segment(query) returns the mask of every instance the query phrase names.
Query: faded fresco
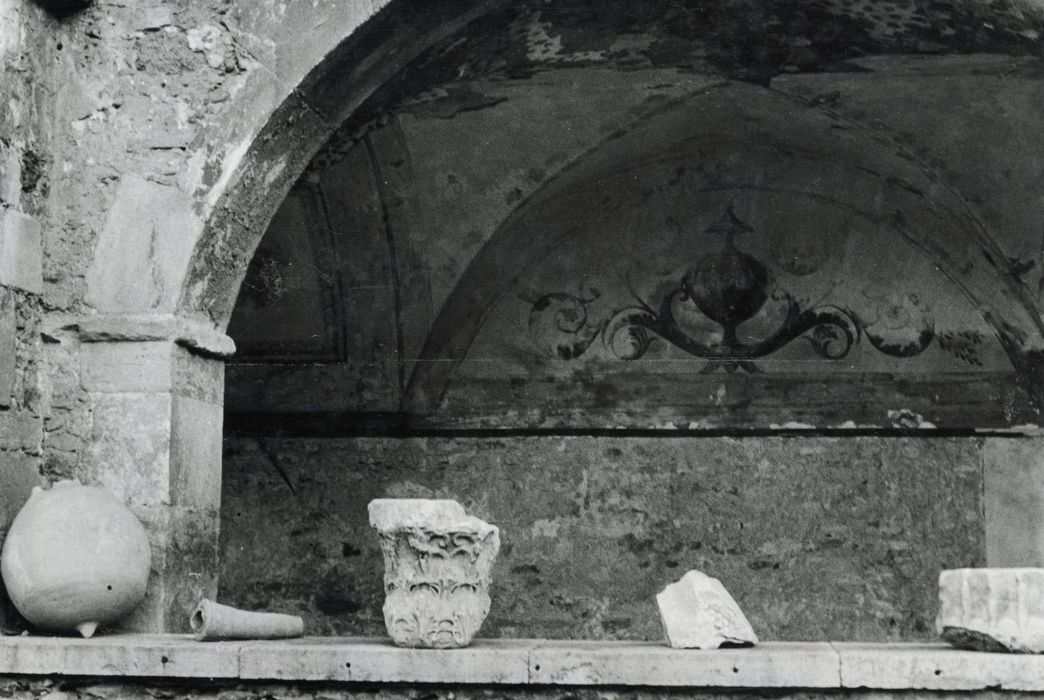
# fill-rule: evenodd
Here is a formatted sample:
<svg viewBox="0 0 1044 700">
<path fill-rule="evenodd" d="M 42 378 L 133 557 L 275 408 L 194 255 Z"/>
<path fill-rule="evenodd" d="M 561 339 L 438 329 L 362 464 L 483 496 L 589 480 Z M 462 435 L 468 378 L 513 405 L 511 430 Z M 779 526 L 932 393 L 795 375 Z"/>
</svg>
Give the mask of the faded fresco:
<svg viewBox="0 0 1044 700">
<path fill-rule="evenodd" d="M 464 231 L 461 250 L 433 244 L 421 212 L 479 195 L 441 169 L 432 175 L 446 186 L 433 194 L 417 171 L 395 187 L 395 210 L 374 183 L 386 177 L 374 162 L 374 149 L 357 148 L 293 190 L 252 263 L 231 328 L 244 337 L 233 375 L 246 378 L 242 403 L 296 411 L 294 395 L 304 389 L 328 411 L 403 412 L 419 425 L 552 427 L 887 426 L 932 428 L 1019 423 L 1030 410 L 1005 347 L 986 312 L 994 280 L 956 280 L 954 269 L 963 264 L 926 245 L 933 227 L 968 228 L 968 215 L 943 212 L 910 180 L 862 173 L 846 162 L 767 137 L 729 143 L 674 137 L 641 161 L 629 157 L 689 115 L 676 109 L 659 128 L 623 137 L 528 199 L 518 199 L 500 227 L 475 242 Z M 400 153 L 408 132 L 398 126 L 378 132 L 374 142 Z M 1034 261 L 1012 259 L 1025 272 L 1035 271 Z M 432 226 L 450 225 L 454 218 L 437 218 Z"/>
</svg>

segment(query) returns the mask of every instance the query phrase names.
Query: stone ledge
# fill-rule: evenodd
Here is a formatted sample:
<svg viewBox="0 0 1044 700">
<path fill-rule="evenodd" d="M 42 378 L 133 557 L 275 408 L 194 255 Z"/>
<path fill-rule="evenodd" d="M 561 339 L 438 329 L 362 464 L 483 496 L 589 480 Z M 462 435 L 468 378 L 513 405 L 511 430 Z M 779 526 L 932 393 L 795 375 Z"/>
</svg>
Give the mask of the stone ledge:
<svg viewBox="0 0 1044 700">
<path fill-rule="evenodd" d="M 235 342 L 213 325 L 167 313 L 145 314 L 128 314 L 107 313 L 88 315 L 61 314 L 49 316 L 46 320 L 44 331 L 52 335 L 58 335 L 64 331 L 74 334 L 83 343 L 107 343 L 165 341 L 172 341 L 195 352 L 209 357 L 228 358 L 235 354 Z"/>
<path fill-rule="evenodd" d="M 539 642 L 530 652 L 530 683 L 568 685 L 621 685 L 752 688 L 839 688 L 838 654 L 829 643 L 769 642 L 750 648 L 733 648 L 710 650 L 673 649 L 661 642 Z"/>
<path fill-rule="evenodd" d="M 970 690 L 993 689 L 1024 691 L 1044 691 L 1044 655 L 988 653 L 955 649 L 943 644 L 881 644 L 833 643 L 839 654 L 842 688 L 855 688 L 972 691 Z"/>
<path fill-rule="evenodd" d="M 985 690 L 1044 691 L 1044 655 L 1009 655 L 956 650 L 942 644 L 886 644 L 807 642 L 768 642 L 753 648 L 713 650 L 674 650 L 661 643 L 528 640 L 477 640 L 471 647 L 457 650 L 422 650 L 397 648 L 384 639 L 316 637 L 285 641 L 197 642 L 189 635 L 126 635 L 103 635 L 92 639 L 32 636 L 0 637 L 0 675 L 45 675 L 256 680 L 503 685 L 634 686 L 768 689 L 772 688 L 967 691 Z"/>
</svg>

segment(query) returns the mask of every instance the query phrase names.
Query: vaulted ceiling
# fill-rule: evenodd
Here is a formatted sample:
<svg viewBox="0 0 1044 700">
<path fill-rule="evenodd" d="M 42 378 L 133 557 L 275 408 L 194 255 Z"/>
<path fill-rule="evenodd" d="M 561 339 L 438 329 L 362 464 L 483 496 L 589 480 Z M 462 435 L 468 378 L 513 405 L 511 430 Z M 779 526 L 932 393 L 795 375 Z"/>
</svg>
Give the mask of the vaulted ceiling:
<svg viewBox="0 0 1044 700">
<path fill-rule="evenodd" d="M 1018 2 L 622 2 L 518 3 L 493 11 L 416 59 L 361 107 L 317 156 L 274 221 L 254 261 L 230 327 L 244 362 L 229 377 L 231 408 L 403 412 L 434 423 L 498 425 L 723 425 L 818 424 L 1008 425 L 1034 419 L 1040 399 L 1031 370 L 1042 332 L 1039 313 L 1044 112 L 1040 34 L 1044 10 Z M 755 299 L 733 338 L 692 298 L 697 269 L 720 296 Z M 728 211 L 743 229 L 727 237 L 708 232 Z M 761 343 L 786 326 L 793 337 L 766 353 Z M 811 322 L 828 308 L 842 311 L 835 324 Z"/>
</svg>

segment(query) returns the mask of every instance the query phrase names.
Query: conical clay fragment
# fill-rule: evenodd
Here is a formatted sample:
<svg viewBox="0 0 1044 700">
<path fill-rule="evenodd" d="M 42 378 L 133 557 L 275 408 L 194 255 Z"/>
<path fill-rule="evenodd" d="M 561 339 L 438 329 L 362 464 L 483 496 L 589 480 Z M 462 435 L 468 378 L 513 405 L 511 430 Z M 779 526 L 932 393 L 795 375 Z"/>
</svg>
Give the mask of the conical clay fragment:
<svg viewBox="0 0 1044 700">
<path fill-rule="evenodd" d="M 735 646 L 750 646 L 756 644 L 758 640 L 751 626 L 735 601 L 719 581 L 696 570 L 691 570 L 678 581 L 669 585 L 657 595 L 657 602 L 666 638 L 671 647 L 679 649 L 715 649 L 724 645 Z"/>
</svg>

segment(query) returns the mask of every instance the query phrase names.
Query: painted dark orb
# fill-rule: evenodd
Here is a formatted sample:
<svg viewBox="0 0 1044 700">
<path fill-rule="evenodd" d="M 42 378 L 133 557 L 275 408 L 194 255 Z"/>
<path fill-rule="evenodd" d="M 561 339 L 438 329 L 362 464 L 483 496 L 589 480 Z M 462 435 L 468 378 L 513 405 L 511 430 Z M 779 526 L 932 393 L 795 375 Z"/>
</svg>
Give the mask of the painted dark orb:
<svg viewBox="0 0 1044 700">
<path fill-rule="evenodd" d="M 725 327 L 733 327 L 754 316 L 766 302 L 769 296 L 768 283 L 768 272 L 764 265 L 756 259 L 737 250 L 729 240 L 722 252 L 707 256 L 687 272 L 683 280 L 683 286 L 687 294 L 706 316 Z"/>
</svg>

